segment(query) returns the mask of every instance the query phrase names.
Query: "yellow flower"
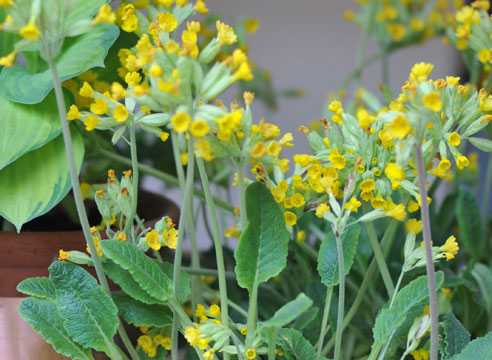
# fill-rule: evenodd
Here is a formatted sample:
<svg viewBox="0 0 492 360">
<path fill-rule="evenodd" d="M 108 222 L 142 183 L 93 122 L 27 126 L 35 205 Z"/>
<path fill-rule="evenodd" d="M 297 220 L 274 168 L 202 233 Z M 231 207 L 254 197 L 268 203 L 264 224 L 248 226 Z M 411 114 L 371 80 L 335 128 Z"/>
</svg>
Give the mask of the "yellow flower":
<svg viewBox="0 0 492 360">
<path fill-rule="evenodd" d="M 23 38 L 27 40 L 34 41 L 38 39 L 40 34 L 40 32 L 32 20 L 27 24 L 27 25 L 22 28 L 21 29 L 19 33 Z"/>
<path fill-rule="evenodd" d="M 209 311 L 210 315 L 213 317 L 220 317 L 221 313 L 220 307 L 218 305 L 214 304 L 210 306 Z"/>
<path fill-rule="evenodd" d="M 204 353 L 203 356 L 205 360 L 213 360 L 214 358 L 215 348 L 214 350 L 213 348 L 209 350 Z"/>
<path fill-rule="evenodd" d="M 136 15 L 134 14 L 133 14 L 129 16 L 123 21 L 123 23 L 121 27 L 125 32 L 132 32 L 138 29 L 138 19 Z"/>
<path fill-rule="evenodd" d="M 190 127 L 190 131 L 192 135 L 196 138 L 201 138 L 209 132 L 210 130 L 208 123 L 203 120 L 199 119 L 197 120 L 192 122 Z"/>
<path fill-rule="evenodd" d="M 412 129 L 408 121 L 404 115 L 397 115 L 390 125 L 391 130 L 395 136 L 399 138 L 400 140 L 404 138 L 410 131 Z"/>
<path fill-rule="evenodd" d="M 150 76 L 153 78 L 155 78 L 163 75 L 163 71 L 161 67 L 159 65 L 155 64 L 151 66 L 149 70 L 150 70 Z"/>
<path fill-rule="evenodd" d="M 99 123 L 99 119 L 91 115 L 89 115 L 85 118 L 84 123 L 85 127 L 86 125 L 86 130 L 89 131 L 91 131 L 95 129 Z"/>
<path fill-rule="evenodd" d="M 108 4 L 103 4 L 99 9 L 98 13 L 95 17 L 93 21 L 95 24 L 102 23 L 106 23 L 113 24 L 116 20 L 116 15 L 112 10 L 110 5 Z"/>
<path fill-rule="evenodd" d="M 172 249 L 176 249 L 178 232 L 179 231 L 174 228 L 170 228 L 169 230 L 164 230 L 162 234 L 163 238 L 163 241 L 166 246 Z"/>
<path fill-rule="evenodd" d="M 459 85 L 460 77 L 447 76 L 446 79 L 446 83 L 451 86 L 457 86 Z"/>
<path fill-rule="evenodd" d="M 349 202 L 346 203 L 344 207 L 344 209 L 357 213 L 358 212 L 358 208 L 362 205 L 360 201 L 358 201 L 356 197 L 352 197 Z"/>
<path fill-rule="evenodd" d="M 409 233 L 413 233 L 415 235 L 419 234 L 422 230 L 422 221 L 412 218 L 407 221 L 406 226 L 407 230 Z"/>
<path fill-rule="evenodd" d="M 59 251 L 59 255 L 58 260 L 61 261 L 65 261 L 69 259 L 70 257 L 70 256 L 69 252 L 66 252 L 60 249 Z"/>
<path fill-rule="evenodd" d="M 157 16 L 157 19 L 159 23 L 159 27 L 165 32 L 171 32 L 177 28 L 178 24 L 178 23 L 176 19 L 172 13 L 162 13 Z"/>
<path fill-rule="evenodd" d="M 130 72 L 125 75 L 125 81 L 128 85 L 130 87 L 134 87 L 138 85 L 142 79 L 141 75 L 137 72 Z"/>
<path fill-rule="evenodd" d="M 459 155 L 456 160 L 456 164 L 458 168 L 458 169 L 462 170 L 465 167 L 469 166 L 469 161 L 467 157 L 462 155 Z"/>
<path fill-rule="evenodd" d="M 424 96 L 422 101 L 423 101 L 424 106 L 432 111 L 436 112 L 441 111 L 442 107 L 442 103 L 440 97 L 441 96 L 437 93 L 433 92 Z"/>
<path fill-rule="evenodd" d="M 207 161 L 211 161 L 215 158 L 212 154 L 213 150 L 208 140 L 204 139 L 198 139 L 194 144 L 194 152 L 197 157 L 202 158 Z"/>
<path fill-rule="evenodd" d="M 237 41 L 237 37 L 232 27 L 224 23 L 220 22 L 220 20 L 216 21 L 217 34 L 217 38 L 219 42 L 220 45 L 229 45 L 234 43 Z"/>
<path fill-rule="evenodd" d="M 79 94 L 83 97 L 92 97 L 94 92 L 93 88 L 85 81 L 84 82 L 80 90 L 79 89 Z"/>
<path fill-rule="evenodd" d="M 241 64 L 239 68 L 233 75 L 233 77 L 235 81 L 244 80 L 248 81 L 253 80 L 253 76 L 250 65 L 246 62 Z"/>
<path fill-rule="evenodd" d="M 393 41 L 397 42 L 403 39 L 406 33 L 406 30 L 404 25 L 398 23 L 395 23 L 391 24 L 387 24 L 386 29 L 390 35 Z"/>
<path fill-rule="evenodd" d="M 148 245 L 150 247 L 155 250 L 159 250 L 161 248 L 161 244 L 159 242 L 159 234 L 154 228 L 153 230 L 147 233 L 145 238 Z"/>
<path fill-rule="evenodd" d="M 114 111 L 113 112 L 113 116 L 117 122 L 122 122 L 126 121 L 129 115 L 127 108 L 122 104 L 116 106 Z"/>
<path fill-rule="evenodd" d="M 195 5 L 194 9 L 201 14 L 205 15 L 208 14 L 209 11 L 207 7 L 206 6 L 205 2 L 202 0 L 198 0 Z"/>
<path fill-rule="evenodd" d="M 297 243 L 301 243 L 305 241 L 306 237 L 306 235 L 305 231 L 301 230 L 302 231 L 298 231 L 296 241 Z"/>
<path fill-rule="evenodd" d="M 344 168 L 346 164 L 346 160 L 344 156 L 342 155 L 334 155 L 331 160 L 332 164 L 333 163 L 334 168 L 340 170 Z"/>
<path fill-rule="evenodd" d="M 181 111 L 181 112 L 176 113 L 171 119 L 171 123 L 173 124 L 173 128 L 176 133 L 181 133 L 187 131 L 191 122 L 191 117 L 186 113 Z"/>
<path fill-rule="evenodd" d="M 171 337 L 167 336 L 165 336 L 162 334 L 158 334 L 154 336 L 153 341 L 153 342 L 158 344 L 162 346 L 164 349 L 169 350 L 171 349 Z"/>
<path fill-rule="evenodd" d="M 479 51 L 477 55 L 480 62 L 485 63 L 489 62 L 491 57 L 491 55 L 490 50 L 484 48 Z"/>
<path fill-rule="evenodd" d="M 18 53 L 16 50 L 5 56 L 0 58 L 0 66 L 14 67 L 13 66 L 15 61 Z"/>
<path fill-rule="evenodd" d="M 80 118 L 82 115 L 76 105 L 71 105 L 68 113 L 67 114 L 67 120 L 73 120 L 80 119 Z"/>
<path fill-rule="evenodd" d="M 413 356 L 414 360 L 428 360 L 430 355 L 429 356 L 429 351 L 428 351 L 424 349 L 420 349 L 418 350 L 414 350 L 410 352 L 410 355 Z"/>
<path fill-rule="evenodd" d="M 246 352 L 246 357 L 250 360 L 252 360 L 256 358 L 256 353 L 255 349 L 248 349 Z"/>
<path fill-rule="evenodd" d="M 0 7 L 8 7 L 13 4 L 13 0 L 0 0 Z"/>
<path fill-rule="evenodd" d="M 387 212 L 387 215 L 396 219 L 400 221 L 402 221 L 405 219 L 406 215 L 405 206 L 402 204 L 401 204 L 394 206 L 392 209 Z"/>
<path fill-rule="evenodd" d="M 90 108 L 91 112 L 97 115 L 102 115 L 108 112 L 108 106 L 106 102 L 103 98 L 97 98 L 90 106 Z"/>
<path fill-rule="evenodd" d="M 201 334 L 200 330 L 194 327 L 189 326 L 185 328 L 185 335 L 184 335 L 186 339 L 192 347 L 199 345 L 198 344 L 199 337 Z"/>
<path fill-rule="evenodd" d="M 375 190 L 375 184 L 374 180 L 370 179 L 367 179 L 363 181 L 359 186 L 360 189 L 365 192 L 370 192 L 374 190 Z"/>
<path fill-rule="evenodd" d="M 293 212 L 288 211 L 284 213 L 284 218 L 287 226 L 293 226 L 295 225 L 297 221 L 297 217 L 296 216 Z"/>
<path fill-rule="evenodd" d="M 111 97 L 115 100 L 117 101 L 127 96 L 127 92 L 123 86 L 119 83 L 117 82 L 113 82 L 111 86 Z"/>
<path fill-rule="evenodd" d="M 389 163 L 386 167 L 384 171 L 387 177 L 392 180 L 397 181 L 401 181 L 405 179 L 405 173 L 402 167 L 399 165 L 395 163 Z"/>
<path fill-rule="evenodd" d="M 448 140 L 449 144 L 453 146 L 459 146 L 461 142 L 461 139 L 459 134 L 455 132 L 454 132 L 449 135 Z"/>
<path fill-rule="evenodd" d="M 256 143 L 252 149 L 251 152 L 251 157 L 257 159 L 262 157 L 266 153 L 267 149 L 264 144 L 264 143 L 260 141 L 261 142 Z"/>
<path fill-rule="evenodd" d="M 412 67 L 411 72 L 409 78 L 412 81 L 421 82 L 426 81 L 428 76 L 432 71 L 434 66 L 433 64 L 421 62 L 416 64 Z"/>
<path fill-rule="evenodd" d="M 445 257 L 446 257 L 446 261 L 448 261 L 454 258 L 457 254 L 459 250 L 459 247 L 457 242 L 455 236 L 450 236 L 446 241 L 444 245 L 440 247 L 440 250 Z"/>
<path fill-rule="evenodd" d="M 267 147 L 267 151 L 268 155 L 269 155 L 276 158 L 279 156 L 282 150 L 282 146 L 277 142 L 276 141 L 272 141 Z"/>
<path fill-rule="evenodd" d="M 251 34 L 255 33 L 258 29 L 260 24 L 258 20 L 253 18 L 249 18 L 244 20 L 244 26 L 247 33 Z"/>
</svg>

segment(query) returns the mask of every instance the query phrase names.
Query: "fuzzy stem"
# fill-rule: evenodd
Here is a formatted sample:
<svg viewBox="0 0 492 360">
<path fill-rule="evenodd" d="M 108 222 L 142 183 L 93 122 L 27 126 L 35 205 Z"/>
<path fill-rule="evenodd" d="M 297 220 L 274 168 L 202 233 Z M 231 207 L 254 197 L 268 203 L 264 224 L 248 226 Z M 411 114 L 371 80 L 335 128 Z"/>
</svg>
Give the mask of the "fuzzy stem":
<svg viewBox="0 0 492 360">
<path fill-rule="evenodd" d="M 323 344 L 326 332 L 327 325 L 328 323 L 329 313 L 333 291 L 333 287 L 331 286 L 327 288 L 327 294 L 326 294 L 324 310 L 323 315 L 321 327 L 320 334 L 317 345 L 317 360 L 321 359 L 322 355 Z"/>
<path fill-rule="evenodd" d="M 279 329 L 276 329 L 270 333 L 268 337 L 268 344 L 269 342 L 268 349 L 268 360 L 275 360 L 276 358 L 276 341 L 278 330 Z"/>
<path fill-rule="evenodd" d="M 334 232 L 337 246 L 337 251 L 339 266 L 339 296 L 338 303 L 337 324 L 335 337 L 335 341 L 334 360 L 340 360 L 341 356 L 340 352 L 341 350 L 343 327 L 344 310 L 345 294 L 345 284 L 344 263 L 343 246 L 341 236 L 337 228 L 334 228 Z"/>
<path fill-rule="evenodd" d="M 391 301 L 389 307 L 390 308 L 393 306 L 395 299 L 404 276 L 405 272 L 402 271 L 398 279 L 395 289 L 395 291 L 391 299 Z"/>
<path fill-rule="evenodd" d="M 250 349 L 254 338 L 256 326 L 257 312 L 257 306 L 258 284 L 255 278 L 249 301 L 248 313 L 247 322 L 247 331 L 245 343 L 245 349 L 246 351 Z"/>
<path fill-rule="evenodd" d="M 213 238 L 215 248 L 217 265 L 219 286 L 221 309 L 221 319 L 222 323 L 225 327 L 229 327 L 228 303 L 227 300 L 227 291 L 224 260 L 221 239 L 220 232 L 215 209 L 208 179 L 203 161 L 201 158 L 197 158 L 197 163 L 202 183 L 206 201 L 209 209 L 211 224 L 212 222 Z M 224 360 L 229 358 L 229 354 L 224 352 Z M 225 346 L 229 345 L 227 342 Z"/>
<path fill-rule="evenodd" d="M 423 233 L 426 261 L 426 268 L 429 292 L 430 314 L 431 320 L 430 349 L 430 360 L 438 360 L 438 314 L 436 288 L 435 274 L 432 251 L 432 244 L 430 222 L 426 188 L 425 179 L 425 171 L 421 146 L 419 141 L 415 146 L 420 194 L 421 204 L 421 217 L 423 224 Z"/>
<path fill-rule="evenodd" d="M 136 143 L 135 128 L 132 126 L 129 127 L 130 135 L 130 144 L 132 167 L 132 190 L 131 209 L 131 213 L 128 219 L 126 219 L 126 223 L 124 231 L 128 234 L 129 231 L 133 224 L 136 213 L 137 206 L 138 192 L 138 184 L 139 178 L 138 167 L 137 148 Z M 136 240 L 134 236 L 132 236 L 132 241 L 134 244 Z M 134 229 L 132 229 L 132 235 L 135 235 Z"/>
<path fill-rule="evenodd" d="M 240 160 L 237 164 L 238 186 L 239 198 L 240 216 L 241 226 L 241 230 L 244 231 L 246 227 L 247 223 L 246 203 L 245 192 L 245 188 L 243 172 L 243 165 L 241 161 Z"/>
</svg>

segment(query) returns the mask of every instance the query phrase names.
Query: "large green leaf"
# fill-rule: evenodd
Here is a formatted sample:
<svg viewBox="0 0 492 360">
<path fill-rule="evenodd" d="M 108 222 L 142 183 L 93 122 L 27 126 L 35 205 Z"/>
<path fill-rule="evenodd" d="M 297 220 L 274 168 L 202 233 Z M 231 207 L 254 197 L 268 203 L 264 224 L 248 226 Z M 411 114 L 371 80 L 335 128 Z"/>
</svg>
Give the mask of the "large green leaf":
<svg viewBox="0 0 492 360">
<path fill-rule="evenodd" d="M 188 298 L 191 292 L 191 284 L 189 275 L 185 271 L 181 271 L 180 288 L 180 296 L 179 298 L 181 303 L 188 301 Z M 160 262 L 156 260 L 155 262 L 159 265 L 160 269 L 171 279 L 173 278 L 174 266 L 173 264 L 166 262 Z"/>
<path fill-rule="evenodd" d="M 451 312 L 446 314 L 445 313 L 443 325 L 444 339 L 440 342 L 440 346 L 443 360 L 448 359 L 455 355 L 460 353 L 470 341 L 470 334 L 456 317 Z"/>
<path fill-rule="evenodd" d="M 55 289 L 53 284 L 49 278 L 45 277 L 37 277 L 24 280 L 17 285 L 17 291 L 29 295 L 50 300 L 55 300 Z"/>
<path fill-rule="evenodd" d="M 151 305 L 145 304 L 134 299 L 128 295 L 122 292 L 112 293 L 112 298 L 115 304 L 117 305 L 119 314 L 129 323 L 131 323 L 137 326 L 152 326 L 161 327 L 172 324 L 172 313 L 166 306 L 160 305 Z"/>
<path fill-rule="evenodd" d="M 80 36 L 66 39 L 62 51 L 57 60 L 57 68 L 60 79 L 62 81 L 72 78 L 94 67 L 104 67 L 104 60 L 109 49 L 118 36 L 119 30 L 115 25 L 101 24 L 89 32 Z M 17 65 L 11 68 L 4 67 L 0 73 L 0 93 L 12 101 L 27 104 L 35 104 L 41 102 L 51 90 L 53 86 L 52 76 L 50 70 L 35 74 L 30 74 L 26 68 Z"/>
<path fill-rule="evenodd" d="M 26 154 L 0 171 L 0 215 L 16 226 L 18 232 L 23 224 L 32 219 L 42 215 L 51 209 L 63 199 L 71 188 L 71 181 L 65 151 L 63 138 L 61 134 L 54 140 L 49 142 L 40 148 Z M 77 168 L 80 170 L 84 154 L 84 146 L 81 135 L 74 128 L 72 132 L 73 146 Z"/>
<path fill-rule="evenodd" d="M 458 196 L 456 207 L 456 216 L 460 232 L 458 241 L 462 242 L 464 251 L 472 255 L 476 258 L 480 258 L 485 241 L 484 240 L 481 220 L 481 216 L 477 200 L 474 194 L 470 190 L 463 186 L 460 186 Z"/>
<path fill-rule="evenodd" d="M 283 346 L 284 351 L 298 360 L 312 360 L 316 359 L 316 352 L 314 348 L 310 342 L 303 337 L 302 333 L 294 329 L 290 329 L 286 328 L 280 330 L 278 336 Z"/>
<path fill-rule="evenodd" d="M 73 359 L 77 359 L 88 360 L 93 359 L 90 349 L 83 348 L 81 345 L 75 342 L 64 328 L 62 319 L 54 302 L 55 301 L 35 298 L 27 298 L 20 303 L 19 310 L 20 315 L 27 323 L 33 327 L 35 331 L 42 335 L 46 342 L 50 343 L 57 352 Z"/>
<path fill-rule="evenodd" d="M 86 271 L 80 267 L 71 263 L 56 261 L 49 267 L 50 278 L 55 287 L 56 295 L 56 303 L 60 315 L 64 321 L 63 325 L 67 332 L 73 339 L 84 347 L 106 352 L 110 356 L 114 348 L 113 339 L 119 324 L 118 310 L 108 294 L 100 287 L 95 279 Z"/>
<path fill-rule="evenodd" d="M 42 102 L 36 105 L 26 105 L 13 102 L 0 95 L 0 107 L 2 110 L 2 115 L 0 119 L 0 152 L 0 170 L 24 154 L 29 152 L 42 146 L 57 136 L 61 133 L 61 126 L 57 110 L 55 96 L 52 94 Z"/>
<path fill-rule="evenodd" d="M 313 302 L 303 293 L 301 293 L 293 300 L 283 306 L 269 319 L 262 324 L 262 327 L 267 327 L 280 328 L 292 322 L 293 321 L 310 308 Z"/>
<path fill-rule="evenodd" d="M 479 286 L 480 292 L 484 301 L 486 306 L 487 312 L 492 317 L 492 270 L 484 264 L 478 263 L 473 267 L 472 274 Z"/>
<path fill-rule="evenodd" d="M 327 286 L 336 286 L 339 282 L 339 268 L 338 255 L 336 241 L 334 234 L 331 231 L 323 242 L 320 248 L 318 256 L 318 271 L 321 277 L 323 283 Z M 346 276 L 349 273 L 353 263 L 358 244 L 359 237 L 361 229 L 359 224 L 354 224 L 348 228 L 342 236 L 342 240 L 344 260 L 344 270 Z"/>
<path fill-rule="evenodd" d="M 423 275 L 412 281 L 397 293 L 394 304 L 391 308 L 386 307 L 377 316 L 373 330 L 374 342 L 373 347 L 376 347 L 386 342 L 394 331 L 409 317 L 413 317 L 421 313 L 428 299 L 429 293 L 427 283 L 427 276 Z M 443 282 L 444 276 L 442 272 L 436 272 L 436 287 L 440 288 Z"/>
<path fill-rule="evenodd" d="M 235 270 L 238 283 L 241 287 L 246 288 L 251 292 L 254 286 L 258 286 L 259 283 L 264 282 L 279 274 L 286 265 L 289 237 L 281 209 L 275 201 L 271 193 L 262 183 L 257 182 L 249 185 L 246 190 L 246 203 L 248 223 L 240 238 L 239 243 L 234 255 L 236 262 L 236 266 Z"/>
<path fill-rule="evenodd" d="M 100 7 L 104 4 L 108 2 L 108 0 L 86 0 L 82 1 L 75 1 L 75 7 L 71 9 L 71 10 L 66 20 L 65 28 L 68 28 L 79 20 L 89 18 L 96 14 Z"/>
<path fill-rule="evenodd" d="M 154 261 L 133 245 L 128 242 L 124 242 L 117 240 L 106 240 L 101 242 L 100 246 L 105 256 L 129 272 L 140 286 L 146 292 L 151 296 L 164 302 L 173 296 L 173 286 L 172 279 L 167 276 Z"/>
<path fill-rule="evenodd" d="M 453 357 L 452 360 L 465 360 L 492 359 L 492 332 L 489 332 L 488 334 L 482 337 L 476 339 L 469 343 L 460 354 Z"/>
</svg>

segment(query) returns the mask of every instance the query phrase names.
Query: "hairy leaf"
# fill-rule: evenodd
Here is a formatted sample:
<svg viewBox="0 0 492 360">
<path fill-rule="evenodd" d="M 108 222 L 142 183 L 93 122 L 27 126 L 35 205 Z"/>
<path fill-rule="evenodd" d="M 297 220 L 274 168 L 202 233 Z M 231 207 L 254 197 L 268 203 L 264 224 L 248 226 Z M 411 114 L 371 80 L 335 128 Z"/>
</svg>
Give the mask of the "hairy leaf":
<svg viewBox="0 0 492 360">
<path fill-rule="evenodd" d="M 481 256 L 484 243 L 483 232 L 479 207 L 475 195 L 470 190 L 463 186 L 460 186 L 458 196 L 457 203 L 455 208 L 458 225 L 460 229 L 460 237 L 458 241 L 463 243 L 463 250 L 477 258 Z"/>
<path fill-rule="evenodd" d="M 191 292 L 191 284 L 189 275 L 185 271 L 181 271 L 180 288 L 180 296 L 179 298 L 181 303 L 188 301 L 188 298 Z M 162 271 L 171 279 L 173 279 L 173 274 L 174 268 L 173 264 L 165 262 L 161 262 L 155 261 L 159 266 Z"/>
<path fill-rule="evenodd" d="M 307 297 L 304 293 L 301 293 L 293 300 L 283 306 L 269 319 L 262 324 L 262 327 L 267 327 L 280 328 L 290 323 L 311 307 L 313 301 Z"/>
<path fill-rule="evenodd" d="M 481 294 L 486 306 L 487 313 L 492 317 L 492 270 L 484 264 L 477 263 L 472 270 L 472 274 L 475 279 L 478 283 Z"/>
<path fill-rule="evenodd" d="M 449 359 L 455 355 L 460 353 L 470 341 L 470 334 L 461 323 L 454 315 L 454 314 L 450 312 L 446 314 L 445 313 L 443 325 L 444 338 L 441 342 L 441 352 L 443 356 L 443 360 Z"/>
<path fill-rule="evenodd" d="M 235 271 L 237 275 L 237 281 L 240 286 L 249 290 L 249 292 L 260 283 L 266 281 L 279 274 L 286 265 L 289 237 L 281 209 L 275 201 L 271 193 L 263 184 L 257 182 L 249 185 L 246 190 L 246 203 L 248 223 L 240 238 L 239 243 L 234 255 L 236 262 L 236 266 Z"/>
<path fill-rule="evenodd" d="M 118 313 L 129 323 L 131 323 L 137 326 L 153 326 L 160 327 L 172 324 L 173 313 L 165 306 L 161 305 L 151 305 L 145 304 L 134 299 L 128 295 L 122 292 L 112 293 L 112 298 L 118 309 Z"/>
<path fill-rule="evenodd" d="M 489 332 L 488 334 L 482 337 L 476 339 L 469 343 L 463 350 L 460 354 L 453 357 L 452 360 L 465 360 L 492 359 L 492 332 Z"/>
<path fill-rule="evenodd" d="M 281 340 L 284 351 L 290 353 L 295 359 L 302 360 L 312 360 L 316 359 L 316 352 L 314 348 L 310 342 L 303 337 L 302 333 L 294 329 L 285 328 L 280 330 L 278 334 L 279 339 Z"/>
<path fill-rule="evenodd" d="M 45 277 L 37 277 L 33 278 L 29 278 L 24 280 L 17 285 L 17 291 L 29 295 L 50 300 L 55 300 L 55 288 L 53 284 L 49 278 Z"/>
</svg>

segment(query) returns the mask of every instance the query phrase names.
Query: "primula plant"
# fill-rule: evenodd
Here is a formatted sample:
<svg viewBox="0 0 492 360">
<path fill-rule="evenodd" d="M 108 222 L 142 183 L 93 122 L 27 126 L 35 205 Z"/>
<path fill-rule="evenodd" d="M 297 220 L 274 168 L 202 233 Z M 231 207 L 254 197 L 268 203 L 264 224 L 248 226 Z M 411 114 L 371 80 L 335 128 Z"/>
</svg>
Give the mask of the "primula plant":
<svg viewBox="0 0 492 360">
<path fill-rule="evenodd" d="M 25 279 L 17 290 L 30 296 L 21 302 L 19 314 L 60 353 L 75 359 L 92 359 L 96 351 L 112 359 L 235 359 L 370 359 L 492 359 L 492 284 L 490 220 L 487 213 L 492 183 L 492 160 L 487 167 L 482 211 L 475 196 L 479 172 L 476 155 L 469 148 L 492 152 L 492 141 L 486 137 L 492 116 L 491 71 L 492 27 L 488 1 L 476 1 L 467 7 L 459 1 L 362 0 L 359 13 L 345 13 L 363 29 L 355 70 L 328 103 L 318 126 L 298 128 L 307 136 L 311 153 L 294 155 L 292 161 L 281 154 L 285 148 L 293 148 L 293 135 L 266 121 L 255 121 L 250 107 L 256 97 L 272 108 L 276 100 L 265 72 L 257 69 L 247 55 L 246 34 L 255 32 L 259 22 L 245 18 L 232 27 L 210 12 L 203 0 L 136 0 L 113 4 L 100 0 L 0 0 L 2 22 L 0 101 L 4 109 L 0 166 L 0 214 L 19 231 L 24 223 L 47 212 L 72 189 L 75 207 L 87 244 L 87 252 L 61 248 L 46 277 Z M 471 76 L 468 83 L 455 76 L 432 79 L 433 64 L 415 63 L 397 94 L 393 95 L 386 71 L 391 52 L 438 35 L 461 52 Z M 179 220 L 165 216 L 148 227 L 137 211 L 139 180 L 144 173 L 181 188 L 182 198 Z M 345 90 L 368 64 L 380 58 L 384 72 L 380 95 L 358 88 L 353 100 L 345 98 Z M 170 158 L 175 176 L 138 160 L 147 143 L 155 139 L 171 146 L 154 158 Z M 85 173 L 101 168 L 101 157 L 128 167 L 124 171 L 104 168 L 104 184 L 79 175 L 87 148 Z M 380 43 L 381 54 L 364 60 L 365 41 L 371 35 Z M 83 200 L 94 199 L 102 221 L 90 224 Z M 228 107 L 219 99 L 227 89 L 246 90 Z M 207 233 L 196 232 L 197 205 L 204 207 Z M 201 257 L 197 243 L 209 236 L 213 248 Z M 448 182 L 448 194 L 439 200 L 435 189 Z M 190 261 L 183 254 L 183 242 L 190 241 Z M 111 292 L 108 278 L 119 287 Z M 97 280 L 86 269 L 94 267 Z"/>
</svg>

